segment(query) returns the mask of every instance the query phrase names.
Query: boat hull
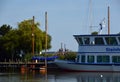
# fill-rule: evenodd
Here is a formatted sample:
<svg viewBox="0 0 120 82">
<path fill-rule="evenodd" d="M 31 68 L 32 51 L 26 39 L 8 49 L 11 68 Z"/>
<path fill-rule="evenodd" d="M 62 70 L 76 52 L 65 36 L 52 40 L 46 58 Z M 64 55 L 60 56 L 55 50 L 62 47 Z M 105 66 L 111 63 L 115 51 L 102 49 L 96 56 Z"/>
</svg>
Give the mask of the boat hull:
<svg viewBox="0 0 120 82">
<path fill-rule="evenodd" d="M 61 68 L 66 70 L 75 71 L 82 71 L 86 72 L 84 71 L 88 72 L 86 71 L 93 72 L 111 72 L 120 71 L 120 65 L 118 64 L 114 65 L 116 64 L 94 64 L 86 63 L 88 64 L 84 63 L 80 63 L 72 62 L 61 60 L 55 60 L 55 64 L 59 66 Z"/>
</svg>

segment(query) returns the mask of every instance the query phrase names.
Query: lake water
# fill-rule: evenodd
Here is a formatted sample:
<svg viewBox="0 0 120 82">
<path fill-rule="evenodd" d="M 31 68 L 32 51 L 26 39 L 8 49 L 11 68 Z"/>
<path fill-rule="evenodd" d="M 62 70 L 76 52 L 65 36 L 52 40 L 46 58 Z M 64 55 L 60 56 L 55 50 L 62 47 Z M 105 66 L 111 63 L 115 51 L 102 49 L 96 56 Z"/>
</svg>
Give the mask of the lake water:
<svg viewBox="0 0 120 82">
<path fill-rule="evenodd" d="M 2 72 L 1 70 L 0 75 L 0 82 L 120 82 L 120 73 L 107 73 L 99 72 L 101 73 L 97 72 L 66 72 L 61 70 L 61 71 L 52 70 L 48 71 L 48 72 L 46 75 L 44 70 L 38 70 L 36 71 L 19 71 L 21 72 L 16 71 L 18 72 L 14 71 L 15 72 L 11 71 L 5 72 L 6 71 Z"/>
</svg>

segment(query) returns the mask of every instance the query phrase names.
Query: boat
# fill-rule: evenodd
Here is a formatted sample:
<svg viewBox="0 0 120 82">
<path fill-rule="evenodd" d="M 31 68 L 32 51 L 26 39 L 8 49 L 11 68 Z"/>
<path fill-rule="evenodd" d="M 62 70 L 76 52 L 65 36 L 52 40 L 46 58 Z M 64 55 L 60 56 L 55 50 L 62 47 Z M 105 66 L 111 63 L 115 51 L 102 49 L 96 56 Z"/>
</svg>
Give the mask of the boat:
<svg viewBox="0 0 120 82">
<path fill-rule="evenodd" d="M 43 61 L 45 61 L 45 59 L 48 61 L 53 61 L 57 58 L 59 57 L 57 56 L 51 56 L 47 57 L 41 56 L 34 56 L 33 55 L 32 60 Z"/>
<path fill-rule="evenodd" d="M 60 67 L 64 69 L 75 71 L 100 71 L 105 72 L 116 71 L 120 71 L 120 34 L 101 34 L 99 35 L 74 35 L 75 38 L 77 42 L 79 47 L 78 48 L 78 53 L 76 59 L 76 61 L 75 62 L 63 60 L 55 60 L 55 63 Z"/>
<path fill-rule="evenodd" d="M 110 34 L 109 16 L 109 6 L 108 8 L 108 34 L 94 34 L 78 35 L 73 35 L 76 40 L 78 44 L 78 52 L 76 58 L 76 60 L 75 61 L 61 60 L 55 60 L 56 66 L 57 64 L 60 68 L 72 71 L 83 71 L 88 72 L 86 71 L 95 72 L 117 72 L 119 71 L 120 73 L 120 34 Z M 101 23 L 100 25 L 102 26 Z M 102 28 L 101 26 L 100 29 Z"/>
</svg>

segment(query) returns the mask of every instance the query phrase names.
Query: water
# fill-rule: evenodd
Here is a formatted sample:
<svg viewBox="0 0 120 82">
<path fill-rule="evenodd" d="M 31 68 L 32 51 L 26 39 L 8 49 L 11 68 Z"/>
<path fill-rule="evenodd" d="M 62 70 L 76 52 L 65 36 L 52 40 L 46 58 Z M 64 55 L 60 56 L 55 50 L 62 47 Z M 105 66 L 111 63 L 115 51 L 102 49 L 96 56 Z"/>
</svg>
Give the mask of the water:
<svg viewBox="0 0 120 82">
<path fill-rule="evenodd" d="M 19 71 L 21 72 L 15 71 L 1 72 L 0 75 L 0 82 L 47 82 L 45 81 L 50 82 L 120 82 L 120 73 L 109 73 L 99 72 L 101 73 L 97 72 L 66 72 L 61 70 L 61 71 L 52 70 L 48 71 L 47 77 L 47 81 L 46 79 L 46 75 L 44 70 L 39 70 L 35 71 Z"/>
</svg>

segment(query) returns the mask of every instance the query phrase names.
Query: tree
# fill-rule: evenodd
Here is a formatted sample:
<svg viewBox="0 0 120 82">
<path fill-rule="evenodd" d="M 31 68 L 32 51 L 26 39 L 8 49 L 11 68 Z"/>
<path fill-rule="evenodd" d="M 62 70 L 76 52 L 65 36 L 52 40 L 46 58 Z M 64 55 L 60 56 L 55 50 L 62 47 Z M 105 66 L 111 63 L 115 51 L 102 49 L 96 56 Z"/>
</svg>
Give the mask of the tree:
<svg viewBox="0 0 120 82">
<path fill-rule="evenodd" d="M 31 46 L 32 42 L 32 29 L 33 25 L 32 21 L 34 20 L 29 19 L 31 20 L 25 20 L 19 23 L 18 25 L 18 29 L 20 36 L 20 46 L 21 50 L 22 50 L 26 53 L 30 53 L 32 50 L 32 44 Z M 45 32 L 40 29 L 39 28 L 40 24 L 38 22 L 34 24 L 34 34 L 35 38 L 34 36 L 35 40 L 35 50 L 37 53 L 45 49 Z M 46 48 L 50 49 L 51 47 L 51 36 L 49 35 L 47 35 L 48 39 L 47 44 L 48 42 L 48 47 Z M 21 41 L 22 39 L 22 43 Z"/>
<path fill-rule="evenodd" d="M 93 35 L 98 35 L 98 32 L 95 31 L 95 32 L 90 33 Z"/>
<path fill-rule="evenodd" d="M 9 32 L 12 28 L 10 25 L 7 25 L 5 24 L 1 26 L 0 29 L 0 35 L 4 36 L 5 34 Z"/>
<path fill-rule="evenodd" d="M 0 37 L 0 61 L 2 61 L 5 59 L 11 59 L 13 60 L 17 58 L 21 52 L 22 50 L 23 54 L 33 53 L 32 52 L 32 34 L 33 20 L 29 19 L 31 20 L 25 20 L 19 23 L 18 24 L 18 28 L 14 29 L 11 29 L 13 28 L 9 25 L 4 25 L 0 27 L 0 35 L 2 35 L 2 37 Z M 36 53 L 38 53 L 43 50 L 45 49 L 45 32 L 40 29 L 39 28 L 40 24 L 37 22 L 35 22 L 34 25 L 34 37 L 35 35 L 34 39 L 35 48 Z M 47 38 L 48 36 L 47 42 L 48 44 L 47 49 L 50 49 L 51 47 L 51 37 L 48 33 Z M 4 59 L 3 57 L 4 55 Z M 3 60 L 1 60 L 2 58 Z"/>
<path fill-rule="evenodd" d="M 59 53 L 57 54 L 59 57 L 59 59 L 64 60 L 66 60 L 75 61 L 75 60 L 77 53 L 76 52 L 68 51 L 66 52 L 63 53 L 65 54 L 60 53 L 59 55 Z"/>
<path fill-rule="evenodd" d="M 47 49 L 50 49 L 51 47 L 51 36 L 49 35 L 47 35 Z M 43 32 L 42 37 L 42 49 L 45 50 L 45 36 L 46 36 L 45 32 Z"/>
<path fill-rule="evenodd" d="M 10 58 L 8 54 L 10 53 L 5 49 L 9 48 L 4 45 L 8 45 L 6 44 L 10 42 L 5 39 L 7 39 L 10 37 L 7 38 L 6 35 L 10 34 L 9 33 L 12 29 L 13 28 L 9 25 L 4 24 L 4 26 L 3 24 L 0 28 L 0 35 L 3 37 L 0 37 L 0 61 L 6 61 L 4 60 Z"/>
<path fill-rule="evenodd" d="M 7 54 L 12 61 L 13 61 L 13 58 L 14 60 L 16 56 L 14 55 L 16 55 L 19 44 L 18 39 L 19 41 L 19 37 L 17 33 L 17 30 L 13 29 L 14 30 L 11 30 L 6 34 L 5 35 L 3 38 L 4 44 L 3 42 L 3 47 L 7 53 Z"/>
</svg>

